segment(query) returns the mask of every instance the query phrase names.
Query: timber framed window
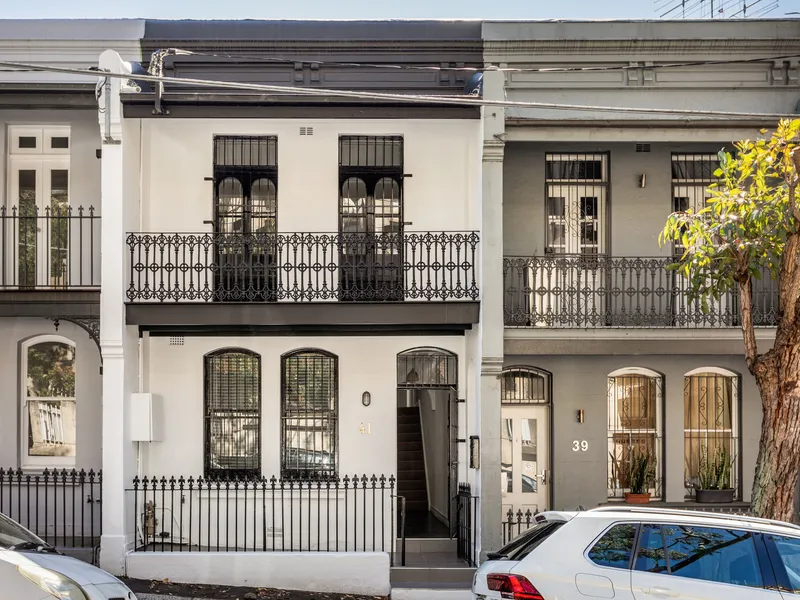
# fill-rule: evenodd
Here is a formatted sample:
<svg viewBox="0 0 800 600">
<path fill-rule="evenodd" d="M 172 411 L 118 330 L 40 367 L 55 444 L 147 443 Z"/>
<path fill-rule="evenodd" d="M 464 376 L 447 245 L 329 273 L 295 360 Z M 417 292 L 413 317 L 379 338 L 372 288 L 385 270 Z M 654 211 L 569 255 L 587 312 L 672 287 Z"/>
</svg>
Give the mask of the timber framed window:
<svg viewBox="0 0 800 600">
<path fill-rule="evenodd" d="M 308 480 L 334 479 L 337 475 L 338 441 L 338 357 L 320 349 L 302 349 L 282 355 L 281 442 L 281 477 Z"/>
<path fill-rule="evenodd" d="M 671 159 L 672 195 L 672 212 L 685 212 L 690 211 L 695 214 L 704 207 L 711 195 L 707 189 L 718 179 L 713 174 L 719 167 L 719 159 L 717 155 L 712 153 L 673 153 Z M 680 242 L 673 242 L 673 255 L 680 257 L 686 249 Z"/>
<path fill-rule="evenodd" d="M 663 433 L 663 377 L 654 371 L 638 368 L 627 368 L 611 373 L 608 377 L 608 498 L 623 498 L 625 493 L 630 491 L 630 467 L 633 456 L 637 454 L 647 454 L 655 460 L 654 479 L 650 492 L 655 498 L 661 498 L 664 467 L 662 447 Z"/>
<path fill-rule="evenodd" d="M 47 335 L 28 340 L 22 344 L 22 374 L 23 380 L 21 421 L 22 463 L 23 468 L 71 467 L 75 465 L 77 437 L 76 424 L 76 348 L 72 341 L 61 336 Z"/>
<path fill-rule="evenodd" d="M 724 453 L 732 459 L 732 465 L 726 481 L 730 487 L 738 491 L 740 422 L 739 417 L 739 376 L 731 372 L 715 368 L 704 368 L 688 373 L 684 378 L 684 447 L 685 481 L 687 497 L 693 495 L 695 489 L 701 485 L 701 471 L 708 463 Z"/>
<path fill-rule="evenodd" d="M 207 354 L 204 359 L 205 476 L 212 479 L 241 478 L 258 478 L 261 474 L 261 359 L 258 354 L 242 348 L 226 348 Z"/>
<path fill-rule="evenodd" d="M 548 153 L 545 157 L 546 192 L 545 197 L 546 253 L 561 254 L 595 255 L 605 253 L 607 245 L 607 205 L 609 174 L 609 157 L 607 153 L 588 154 L 574 153 Z"/>
<path fill-rule="evenodd" d="M 512 367 L 503 370 L 501 381 L 501 403 L 505 405 L 511 405 L 550 404 L 550 397 L 547 375 L 531 367 Z"/>
</svg>

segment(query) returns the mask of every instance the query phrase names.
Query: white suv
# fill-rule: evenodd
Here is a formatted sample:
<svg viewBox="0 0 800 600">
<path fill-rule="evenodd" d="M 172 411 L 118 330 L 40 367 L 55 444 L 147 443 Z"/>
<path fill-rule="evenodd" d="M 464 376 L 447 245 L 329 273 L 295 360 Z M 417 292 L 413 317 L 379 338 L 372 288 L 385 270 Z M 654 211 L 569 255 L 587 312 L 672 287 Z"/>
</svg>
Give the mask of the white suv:
<svg viewBox="0 0 800 600">
<path fill-rule="evenodd" d="M 800 527 L 786 523 L 749 517 L 690 511 L 621 506 L 607 506 L 580 512 L 540 513 L 534 530 L 524 533 L 499 552 L 492 555 L 477 571 L 473 585 L 473 597 L 477 600 L 501 599 L 524 600 L 585 600 L 589 598 L 605 598 L 617 600 L 689 599 L 694 600 L 783 600 L 800 594 Z"/>
</svg>

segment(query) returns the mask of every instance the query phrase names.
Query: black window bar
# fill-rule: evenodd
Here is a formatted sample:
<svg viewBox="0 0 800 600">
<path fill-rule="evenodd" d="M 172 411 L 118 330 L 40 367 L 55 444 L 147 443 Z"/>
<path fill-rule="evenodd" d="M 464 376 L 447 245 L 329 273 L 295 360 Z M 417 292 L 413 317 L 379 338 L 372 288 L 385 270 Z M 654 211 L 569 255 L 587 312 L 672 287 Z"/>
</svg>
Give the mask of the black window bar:
<svg viewBox="0 0 800 600">
<path fill-rule="evenodd" d="M 277 188 L 278 180 L 277 151 L 277 136 L 214 136 L 214 220 L 215 250 L 218 264 L 215 286 L 217 301 L 232 302 L 275 301 L 278 279 L 277 256 Z"/>
<path fill-rule="evenodd" d="M 685 376 L 684 381 L 684 411 L 685 481 L 687 497 L 693 496 L 695 491 L 701 484 L 701 471 L 716 460 L 722 460 L 726 454 L 733 461 L 725 483 L 739 494 L 739 485 L 738 476 L 740 424 L 739 411 L 739 380 L 738 376 L 712 372 L 704 372 Z"/>
<path fill-rule="evenodd" d="M 632 460 L 635 455 L 649 455 L 655 463 L 655 476 L 649 491 L 654 498 L 661 498 L 664 467 L 662 457 L 663 419 L 663 379 L 660 375 L 630 372 L 608 377 L 608 498 L 624 498 L 624 494 L 631 491 L 631 484 L 630 480 Z"/>
<path fill-rule="evenodd" d="M 515 367 L 504 370 L 501 380 L 501 403 L 505 405 L 534 405 L 549 404 L 549 393 L 547 376 L 535 369 L 528 367 Z"/>
<path fill-rule="evenodd" d="M 205 438 L 205 477 L 215 479 L 260 478 L 261 466 L 261 360 L 259 355 L 244 349 L 222 349 L 204 356 Z"/>
<path fill-rule="evenodd" d="M 340 300 L 369 301 L 400 301 L 404 299 L 403 286 L 403 218 L 402 195 L 403 171 L 403 138 L 399 136 L 340 136 L 339 141 L 339 232 L 341 236 L 339 251 Z"/>
<path fill-rule="evenodd" d="M 334 355 L 321 350 L 298 350 L 282 357 L 281 442 L 281 476 L 285 478 L 309 480 L 328 480 L 337 478 L 338 438 L 338 358 Z"/>
</svg>

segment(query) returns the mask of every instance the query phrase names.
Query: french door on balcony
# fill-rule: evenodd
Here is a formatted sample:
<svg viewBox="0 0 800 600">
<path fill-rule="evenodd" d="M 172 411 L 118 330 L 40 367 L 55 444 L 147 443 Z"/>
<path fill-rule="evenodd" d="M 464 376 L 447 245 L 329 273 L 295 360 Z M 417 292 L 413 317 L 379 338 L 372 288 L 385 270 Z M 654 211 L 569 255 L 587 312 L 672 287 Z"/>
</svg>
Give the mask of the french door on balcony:
<svg viewBox="0 0 800 600">
<path fill-rule="evenodd" d="M 339 299 L 357 301 L 403 301 L 403 250 L 402 189 L 403 139 L 396 136 L 343 136 L 340 140 L 340 190 Z"/>
<path fill-rule="evenodd" d="M 229 174 L 218 183 L 215 229 L 219 270 L 216 288 L 218 301 L 274 301 L 277 286 L 276 217 L 276 184 L 271 178 L 252 173 Z"/>
<path fill-rule="evenodd" d="M 69 157 L 44 158 L 12 157 L 10 163 L 10 196 L 4 212 L 2 237 L 5 247 L 4 283 L 24 288 L 35 287 L 65 287 L 69 285 L 70 271 L 70 230 Z"/>
<path fill-rule="evenodd" d="M 559 315 L 559 326 L 584 326 L 605 320 L 606 300 L 601 291 L 605 284 L 605 272 L 600 259 L 605 252 L 606 236 L 606 206 L 607 188 L 603 185 L 579 184 L 551 184 L 547 186 L 546 211 L 547 239 L 546 253 L 557 259 L 562 258 L 564 264 L 558 264 L 553 270 L 538 268 L 529 276 L 533 314 L 546 315 Z M 545 290 L 559 290 L 553 294 Z"/>
<path fill-rule="evenodd" d="M 214 285 L 216 301 L 233 302 L 275 301 L 278 281 L 277 264 L 277 138 L 264 136 L 247 137 L 217 136 L 215 140 L 215 173 L 214 240 L 217 266 Z"/>
</svg>

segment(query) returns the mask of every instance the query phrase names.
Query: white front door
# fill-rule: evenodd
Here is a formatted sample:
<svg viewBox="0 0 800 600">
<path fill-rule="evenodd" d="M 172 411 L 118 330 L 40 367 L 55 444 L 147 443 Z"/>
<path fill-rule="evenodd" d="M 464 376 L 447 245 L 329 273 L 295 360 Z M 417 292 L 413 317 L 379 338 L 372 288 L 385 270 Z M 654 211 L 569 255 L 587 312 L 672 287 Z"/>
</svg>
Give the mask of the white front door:
<svg viewBox="0 0 800 600">
<path fill-rule="evenodd" d="M 507 514 L 510 508 L 513 513 L 515 522 L 517 512 L 522 510 L 523 516 L 528 510 L 533 514 L 547 510 L 550 484 L 549 475 L 550 470 L 549 457 L 549 416 L 550 407 L 546 405 L 529 405 L 527 406 L 503 406 L 502 411 L 501 460 L 501 487 L 503 498 L 503 521 L 507 523 Z"/>
<path fill-rule="evenodd" d="M 69 208 L 69 157 L 44 158 L 12 157 L 10 161 L 10 192 L 9 201 L 5 207 L 5 215 L 11 218 L 4 232 L 10 264 L 6 265 L 7 272 L 14 274 L 14 283 L 20 287 L 63 287 L 69 284 L 69 259 L 71 224 Z"/>
</svg>

